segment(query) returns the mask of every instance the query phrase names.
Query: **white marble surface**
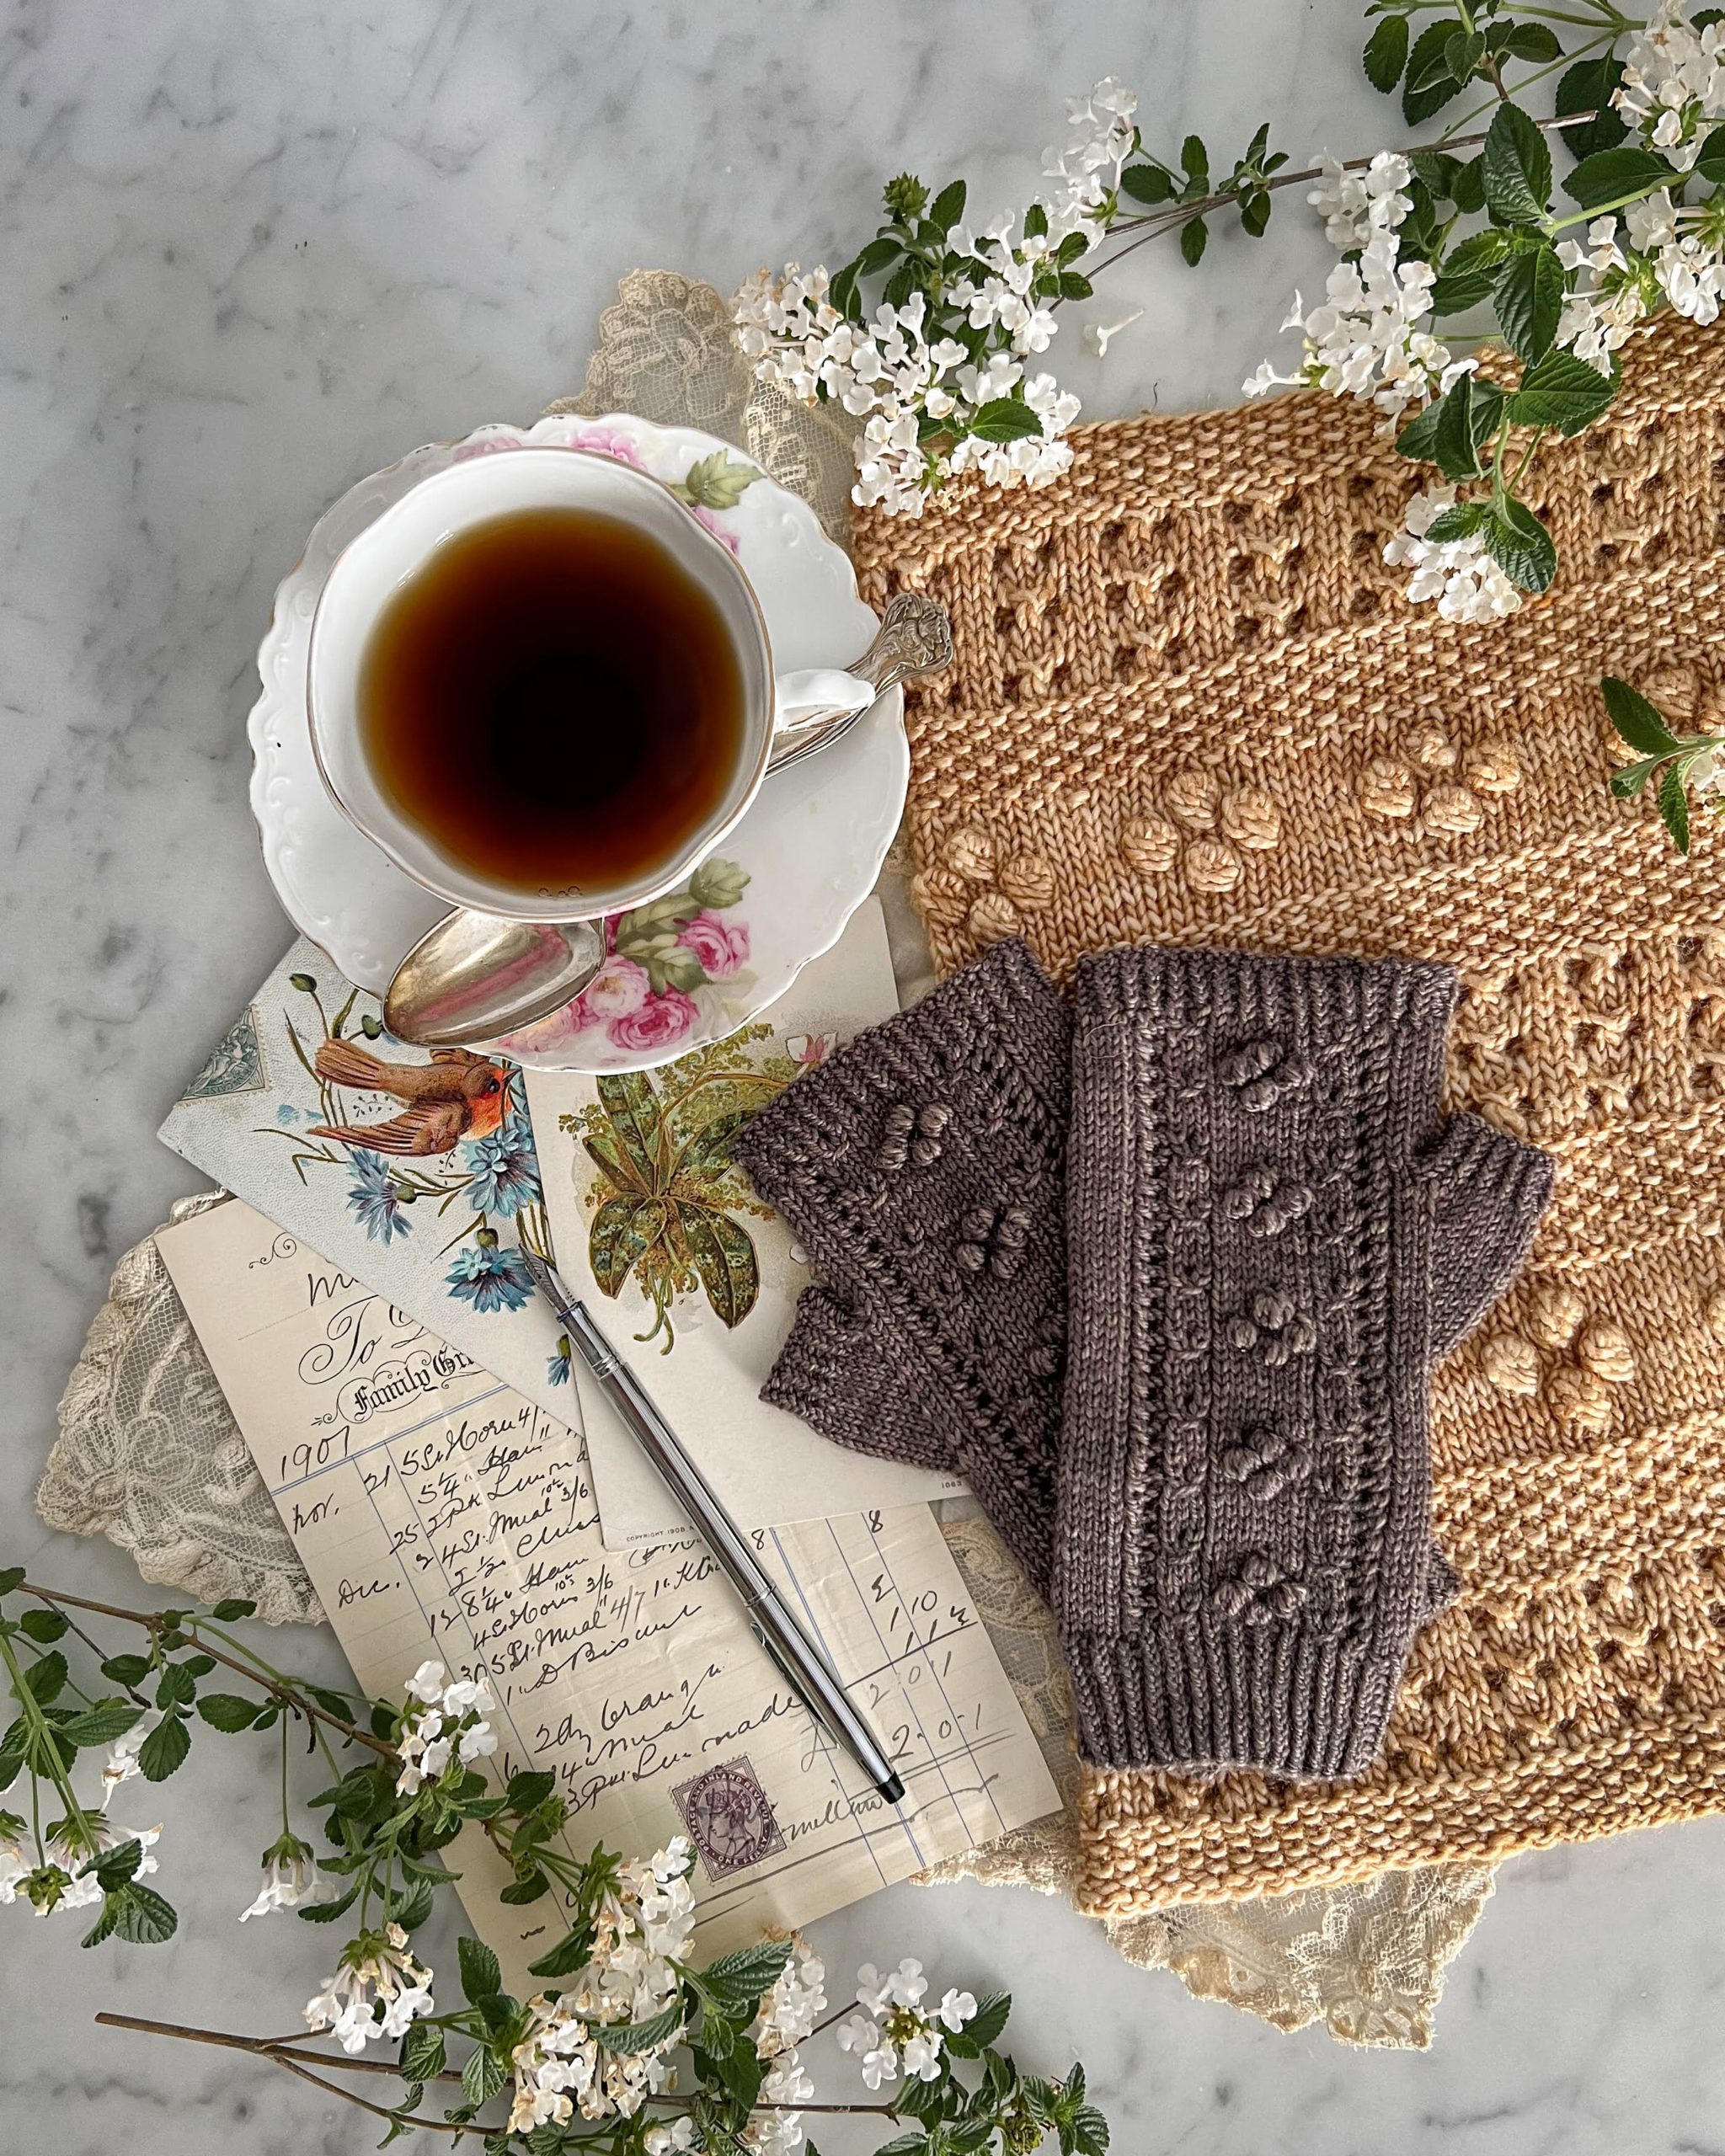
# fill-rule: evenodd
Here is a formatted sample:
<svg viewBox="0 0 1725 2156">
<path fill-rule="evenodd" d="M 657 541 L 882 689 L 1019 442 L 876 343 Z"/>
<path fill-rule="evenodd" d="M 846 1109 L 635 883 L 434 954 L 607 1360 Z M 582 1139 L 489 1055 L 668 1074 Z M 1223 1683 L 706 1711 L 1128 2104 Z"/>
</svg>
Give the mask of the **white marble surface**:
<svg viewBox="0 0 1725 2156">
<path fill-rule="evenodd" d="M 62 1382 L 117 1251 L 155 1222 L 190 1175 L 151 1135 L 184 1077 L 285 942 L 246 814 L 243 716 L 270 593 L 318 510 L 353 478 L 415 443 L 491 418 L 525 418 L 573 383 L 616 275 L 635 264 L 678 265 L 726 286 L 761 259 L 839 258 L 872 215 L 873 187 L 898 167 L 969 176 L 979 209 L 1018 196 L 1060 123 L 1058 94 L 1114 69 L 1137 81 L 1167 139 L 1198 126 L 1229 155 L 1263 115 L 1290 148 L 1375 147 L 1391 120 L 1358 75 L 1354 0 L 941 0 L 524 4 L 524 0 L 13 0 L 0 15 L 0 226 L 7 267 L 0 366 L 5 483 L 0 492 L 0 1018 L 11 1103 L 4 1129 L 8 1257 L 1 1318 L 7 1552 L 93 1592 L 137 1589 L 116 1552 L 45 1537 L 27 1505 Z M 1124 2153 L 1627 2156 L 1725 2148 L 1725 2052 L 1718 2041 L 1725 1830 L 1716 1822 L 1512 1864 L 1453 1977 L 1430 2056 L 1359 2055 L 1191 2000 L 1172 1976 L 1130 1972 L 1071 1913 L 1021 1893 L 901 1889 L 820 1928 L 836 1966 L 890 1945 L 975 1986 L 1007 1979 L 1020 1996 L 1023 2053 L 1050 2070 L 1081 2051 Z M 304 1926 L 232 1924 L 268 1827 L 268 1796 L 240 1741 L 210 1739 L 205 1762 L 163 1792 L 164 1876 L 186 1919 L 171 1948 L 79 1953 L 69 1928 L 0 1912 L 0 2146 L 67 2156 L 305 2156 L 370 2148 L 371 2124 L 242 2060 L 92 2030 L 100 2006 L 256 2030 L 287 2025 L 323 1965 L 323 1938 Z M 1260 243 L 1220 236 L 1199 276 L 1146 250 L 1120 285 L 1148 313 L 1101 379 L 1067 367 L 1097 414 L 1225 400 L 1267 347 L 1291 284 L 1322 275 L 1322 241 L 1298 210 Z"/>
</svg>

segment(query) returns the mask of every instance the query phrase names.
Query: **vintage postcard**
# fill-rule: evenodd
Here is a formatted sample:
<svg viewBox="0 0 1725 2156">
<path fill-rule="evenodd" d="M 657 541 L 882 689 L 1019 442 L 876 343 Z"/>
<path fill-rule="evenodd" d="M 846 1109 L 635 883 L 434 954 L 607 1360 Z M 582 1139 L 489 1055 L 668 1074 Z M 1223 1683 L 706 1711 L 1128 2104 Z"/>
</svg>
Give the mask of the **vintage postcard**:
<svg viewBox="0 0 1725 2156">
<path fill-rule="evenodd" d="M 311 944 L 295 945 L 217 1048 L 160 1129 L 163 1139 L 212 1178 L 549 1411 L 583 1428 L 617 1475 L 630 1441 L 578 1359 L 573 1371 L 555 1318 L 533 1289 L 520 1248 L 551 1252 L 553 1235 L 521 1069 L 502 1057 L 406 1048 L 383 1032 L 377 999 L 353 988 Z M 788 1449 L 820 1472 L 799 1471 L 776 1502 L 769 1488 L 743 1519 L 750 1526 L 927 1499 L 959 1487 L 952 1479 L 853 1454 L 821 1440 L 790 1417 L 777 1416 Z M 697 1401 L 681 1433 L 708 1467 L 723 1466 L 729 1436 L 718 1412 Z M 595 1315 L 623 1337 L 640 1326 L 595 1296 Z M 848 937 L 808 971 L 849 969 Z M 852 929 L 880 940 L 879 905 L 871 900 Z M 736 1241 L 705 1214 L 714 1244 Z M 661 1505 L 658 1532 L 679 1524 Z"/>
<path fill-rule="evenodd" d="M 698 1849 L 702 1949 L 721 1952 L 772 1925 L 800 1924 L 1060 1807 L 1044 1761 L 932 1513 L 925 1505 L 874 1510 L 758 1533 L 756 1545 L 844 1678 L 905 1781 L 905 1801 L 890 1807 L 807 1714 L 749 1630 L 730 1587 L 695 1539 L 611 1553 L 602 1546 L 583 1444 L 566 1425 L 348 1272 L 236 1200 L 160 1233 L 160 1252 L 362 1687 L 392 1696 L 426 1657 L 487 1678 L 498 1697 L 499 1773 L 530 1764 L 553 1771 L 573 1808 L 569 1846 L 646 1852 L 686 1832 Z M 469 1917 L 521 1989 L 547 1943 L 543 1905 L 513 1909 L 496 1898 L 510 1873 L 479 1833 L 473 1830 L 452 1854 Z"/>
</svg>

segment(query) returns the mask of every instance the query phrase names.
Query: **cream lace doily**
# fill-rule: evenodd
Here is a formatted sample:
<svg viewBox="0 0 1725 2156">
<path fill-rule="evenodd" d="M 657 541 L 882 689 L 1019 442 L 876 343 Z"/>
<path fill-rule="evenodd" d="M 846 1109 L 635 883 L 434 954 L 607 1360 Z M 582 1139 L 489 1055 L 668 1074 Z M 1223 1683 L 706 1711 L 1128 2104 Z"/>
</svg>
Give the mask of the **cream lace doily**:
<svg viewBox="0 0 1725 2156">
<path fill-rule="evenodd" d="M 37 1508 L 50 1527 L 106 1537 L 131 1554 L 146 1580 L 209 1600 L 244 1595 L 270 1623 L 322 1621 L 323 1613 L 149 1237 L 123 1256 L 59 1406 L 60 1432 L 37 1492 Z M 1195 1995 L 1226 2000 L 1288 2031 L 1322 2020 L 1336 2037 L 1363 2046 L 1426 2047 L 1445 1967 L 1472 1927 L 1493 1884 L 1489 1868 L 1451 1865 L 1386 1875 L 1354 1886 L 1163 1912 L 1107 1929 L 1123 1957 L 1144 1967 L 1170 1967 Z M 811 501 L 830 533 L 844 539 L 852 467 L 849 436 L 830 419 L 753 382 L 731 339 L 728 308 L 714 289 L 666 271 L 636 271 L 622 280 L 579 396 L 551 408 L 592 414 L 627 409 L 664 424 L 694 425 L 739 444 L 776 479 Z M 943 1531 L 1069 1809 L 921 1875 L 927 1885 L 966 1878 L 1068 1896 L 1077 1864 L 1071 1698 L 1050 1618 L 985 1520 L 964 1508 L 944 1508 Z M 908 1003 L 928 985 L 932 972 L 895 857 L 883 880 L 901 995 Z M 175 1206 L 175 1219 L 220 1200 L 209 1193 Z"/>
</svg>

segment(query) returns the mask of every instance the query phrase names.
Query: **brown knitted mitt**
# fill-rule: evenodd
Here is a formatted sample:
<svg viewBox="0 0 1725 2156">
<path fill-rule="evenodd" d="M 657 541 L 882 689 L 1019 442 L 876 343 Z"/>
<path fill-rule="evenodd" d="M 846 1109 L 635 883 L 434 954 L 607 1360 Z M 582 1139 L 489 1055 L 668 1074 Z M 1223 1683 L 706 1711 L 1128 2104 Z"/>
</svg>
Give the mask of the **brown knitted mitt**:
<svg viewBox="0 0 1725 2156">
<path fill-rule="evenodd" d="M 1436 964 L 1139 948 L 1108 953 L 1079 967 L 1069 1142 L 1069 1364 L 1060 1441 L 1054 1591 L 1087 1757 L 1100 1764 L 1215 1771 L 1246 1764 L 1282 1777 L 1327 1779 L 1361 1772 L 1376 1757 L 1409 1646 L 1431 1608 L 1428 1385 L 1434 1357 L 1466 1331 L 1519 1264 L 1551 1188 L 1546 1156 L 1472 1118 L 1439 1134 L 1438 1102 L 1455 974 Z"/>
<path fill-rule="evenodd" d="M 1063 1214 L 1070 1024 L 1067 1008 L 1021 942 L 1003 943 L 937 989 L 911 1011 L 866 1033 L 804 1076 L 745 1126 L 733 1151 L 807 1251 L 819 1284 L 804 1293 L 792 1332 L 761 1396 L 852 1449 L 955 1470 L 969 1483 L 1039 1592 L 1048 1599 L 1065 1294 Z"/>
<path fill-rule="evenodd" d="M 1518 1267 L 1550 1178 L 1545 1157 L 1466 1116 L 1437 1134 L 1436 1086 L 1454 979 L 1444 968 L 1241 959 L 1232 954 L 1119 953 L 1081 990 L 1070 1209 L 1075 1354 L 1060 1418 L 1069 1273 L 1065 1242 L 1067 1016 L 1023 947 L 1009 942 L 805 1078 L 748 1127 L 738 1154 L 809 1250 L 818 1273 L 764 1395 L 849 1446 L 962 1472 L 1044 1594 L 1070 1613 L 1070 1644 L 1090 1756 L 1208 1770 L 1242 1759 L 1286 1774 L 1346 1771 L 1375 1753 L 1408 1640 L 1454 1587 L 1428 1540 L 1424 1403 L 1429 1362 L 1469 1329 Z M 1354 1702 L 1303 1698 L 1301 1726 L 1266 1727 L 1252 1706 L 1258 1651 L 1326 1624 L 1370 1601 L 1370 1641 L 1351 1635 L 1339 1654 L 1357 1679 Z M 1258 1365 L 1286 1375 L 1279 1413 L 1245 1414 L 1239 1381 L 1254 1365 L 1213 1337 L 1228 1326 L 1267 1339 Z M 1349 1604 L 1335 1583 L 1306 1610 L 1284 1561 L 1311 1543 L 1313 1566 L 1351 1560 L 1372 1575 Z M 1220 1566 L 1226 1652 L 1198 1609 L 1165 1609 L 1162 1582 Z M 1383 1513 L 1395 1547 L 1333 1550 L 1339 1518 L 1318 1460 L 1339 1492 Z M 1374 1440 L 1316 1436 L 1354 1381 L 1370 1404 L 1394 1396 Z M 1166 1089 L 1201 1002 L 1220 1027 L 1174 1097 Z M 1200 1361 L 1217 1412 L 1192 1422 L 1174 1412 Z M 1204 1707 L 1165 1691 L 1167 1655 L 1180 1673 L 1199 1655 Z M 1201 1468 L 1183 1508 L 1166 1499 L 1184 1446 Z M 1205 1126 L 1184 1152 L 1175 1149 L 1173 1101 Z M 1195 1177 L 1208 1194 L 1209 1241 L 1186 1216 Z M 1365 1245 L 1375 1294 L 1341 1278 Z M 1385 1266 L 1405 1241 L 1411 1253 L 1392 1299 Z M 1163 1010 L 1167 984 L 1199 984 L 1174 1016 Z M 1201 1305 L 1204 1356 L 1180 1329 Z M 1166 1276 L 1183 1263 L 1194 1277 L 1184 1302 Z M 1063 1526 L 1050 1561 L 1058 1466 Z M 1272 1161 L 1274 1136 L 1304 1168 Z"/>
</svg>

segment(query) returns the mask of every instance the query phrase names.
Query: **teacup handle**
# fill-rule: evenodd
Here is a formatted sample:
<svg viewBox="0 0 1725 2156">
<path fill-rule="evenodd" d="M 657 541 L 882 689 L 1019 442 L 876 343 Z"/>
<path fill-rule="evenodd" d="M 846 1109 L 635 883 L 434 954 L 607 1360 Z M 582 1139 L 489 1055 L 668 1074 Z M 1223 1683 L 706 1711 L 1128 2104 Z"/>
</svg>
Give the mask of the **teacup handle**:
<svg viewBox="0 0 1725 2156">
<path fill-rule="evenodd" d="M 952 663 L 953 649 L 949 620 L 943 606 L 921 594 L 906 592 L 897 595 L 888 606 L 878 632 L 867 651 L 846 670 L 808 670 L 780 675 L 776 683 L 775 741 L 767 767 L 772 771 L 814 752 L 845 732 L 879 696 L 903 679 L 941 670 Z"/>
</svg>

